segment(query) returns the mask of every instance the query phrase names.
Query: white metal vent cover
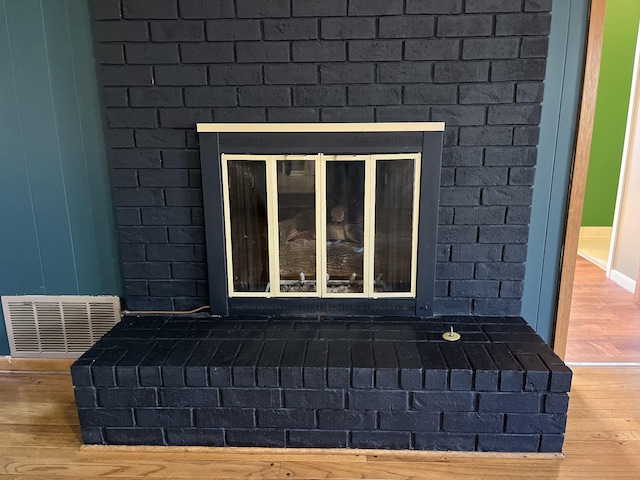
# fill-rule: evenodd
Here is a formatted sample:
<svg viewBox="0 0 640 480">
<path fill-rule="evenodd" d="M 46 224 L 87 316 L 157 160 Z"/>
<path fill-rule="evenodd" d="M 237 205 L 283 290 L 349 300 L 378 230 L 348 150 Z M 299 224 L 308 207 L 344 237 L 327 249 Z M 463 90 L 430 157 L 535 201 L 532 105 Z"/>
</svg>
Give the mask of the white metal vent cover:
<svg viewBox="0 0 640 480">
<path fill-rule="evenodd" d="M 2 296 L 2 304 L 12 356 L 32 358 L 76 358 L 87 350 L 120 320 L 120 304 L 118 296 Z"/>
</svg>

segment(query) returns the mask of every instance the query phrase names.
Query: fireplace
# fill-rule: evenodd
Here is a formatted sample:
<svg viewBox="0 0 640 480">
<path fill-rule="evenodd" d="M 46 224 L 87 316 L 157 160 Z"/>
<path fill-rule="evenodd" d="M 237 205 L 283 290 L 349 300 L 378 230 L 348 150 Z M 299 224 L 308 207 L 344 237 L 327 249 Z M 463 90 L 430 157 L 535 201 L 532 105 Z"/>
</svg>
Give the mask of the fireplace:
<svg viewBox="0 0 640 480">
<path fill-rule="evenodd" d="M 363 314 L 432 316 L 436 257 L 435 243 L 436 239 L 443 123 L 398 123 L 367 124 L 199 124 L 211 309 L 215 314 L 254 313 L 263 314 L 295 312 L 306 314 Z"/>
</svg>

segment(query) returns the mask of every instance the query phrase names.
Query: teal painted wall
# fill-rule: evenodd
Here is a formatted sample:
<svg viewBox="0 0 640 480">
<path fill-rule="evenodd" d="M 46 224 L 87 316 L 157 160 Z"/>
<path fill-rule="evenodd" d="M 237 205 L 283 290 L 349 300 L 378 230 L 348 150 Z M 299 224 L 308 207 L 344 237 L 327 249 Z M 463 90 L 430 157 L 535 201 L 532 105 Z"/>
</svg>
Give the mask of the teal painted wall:
<svg viewBox="0 0 640 480">
<path fill-rule="evenodd" d="M 595 119 L 582 222 L 582 226 L 612 226 L 616 197 L 622 158 L 636 42 L 640 12 L 640 0 L 607 0 L 600 75 Z"/>
<path fill-rule="evenodd" d="M 552 8 L 552 19 L 540 132 L 540 138 L 532 207 L 522 307 L 522 316 L 548 344 L 552 344 L 557 308 L 558 282 L 565 229 L 568 187 L 574 151 L 584 60 L 584 54 L 589 6 L 589 0 L 554 0 Z"/>
<path fill-rule="evenodd" d="M 1 0 L 0 5 L 0 187 L 0 295 L 25 294 L 77 295 L 122 294 L 122 283 L 105 154 L 89 17 L 88 2 L 69 0 Z M 3 318 L 0 312 L 0 354 L 10 354 Z"/>
</svg>

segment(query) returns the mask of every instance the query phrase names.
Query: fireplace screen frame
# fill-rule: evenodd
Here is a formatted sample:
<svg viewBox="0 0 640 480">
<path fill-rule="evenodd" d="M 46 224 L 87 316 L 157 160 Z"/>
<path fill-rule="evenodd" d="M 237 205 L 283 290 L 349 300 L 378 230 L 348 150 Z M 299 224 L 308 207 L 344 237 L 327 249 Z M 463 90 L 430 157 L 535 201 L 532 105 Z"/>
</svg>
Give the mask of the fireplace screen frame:
<svg viewBox="0 0 640 480">
<path fill-rule="evenodd" d="M 444 122 L 397 122 L 393 123 L 336 124 L 198 124 L 203 191 L 205 235 L 209 281 L 210 312 L 215 315 L 254 314 L 267 315 L 300 314 L 359 315 L 401 315 L 432 316 L 435 281 L 436 250 L 441 159 Z M 348 158 L 355 156 L 375 158 L 416 157 L 414 193 L 419 207 L 414 206 L 414 228 L 412 278 L 411 291 L 398 294 L 349 296 L 338 295 L 288 296 L 234 294 L 227 255 L 230 250 L 230 241 L 224 196 L 225 188 L 223 154 L 225 158 L 274 157 L 304 155 Z M 318 213 L 317 219 L 327 220 Z"/>
</svg>

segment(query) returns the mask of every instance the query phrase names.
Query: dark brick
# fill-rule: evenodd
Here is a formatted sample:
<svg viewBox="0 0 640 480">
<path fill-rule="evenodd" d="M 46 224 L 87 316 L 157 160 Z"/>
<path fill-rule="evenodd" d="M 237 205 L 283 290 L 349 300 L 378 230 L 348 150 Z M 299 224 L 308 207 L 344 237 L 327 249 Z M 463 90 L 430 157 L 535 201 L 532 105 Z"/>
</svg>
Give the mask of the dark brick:
<svg viewBox="0 0 640 480">
<path fill-rule="evenodd" d="M 476 297 L 474 298 L 498 297 L 499 287 L 499 282 L 495 281 L 479 280 L 455 280 L 450 282 L 450 295 L 454 297 Z"/>
<path fill-rule="evenodd" d="M 380 429 L 383 430 L 419 432 L 432 431 L 439 431 L 440 421 L 440 412 L 425 412 L 406 411 L 404 412 L 380 412 Z"/>
<path fill-rule="evenodd" d="M 464 106 L 455 105 L 451 106 L 438 106 L 432 108 L 432 118 L 436 121 L 444 121 L 448 126 L 469 125 L 478 125 L 484 123 L 485 113 L 485 108 L 481 106 Z"/>
<path fill-rule="evenodd" d="M 112 148 L 133 148 L 135 145 L 135 141 L 132 129 L 108 129 L 105 133 L 107 144 Z"/>
<path fill-rule="evenodd" d="M 348 15 L 358 16 L 373 15 L 394 15 L 403 13 L 403 0 L 349 0 Z"/>
<path fill-rule="evenodd" d="M 219 87 L 188 87 L 184 89 L 185 105 L 191 107 L 214 107 L 235 106 L 237 101 L 236 96 L 237 96 L 236 89 L 232 87 L 227 87 L 221 86 Z"/>
<path fill-rule="evenodd" d="M 144 249 L 144 246 L 140 245 L 134 245 L 126 244 L 121 246 L 121 256 L 123 261 L 134 262 L 142 262 L 146 260 Z M 142 293 L 148 293 L 147 291 Z"/>
<path fill-rule="evenodd" d="M 124 88 L 108 87 L 102 87 L 102 96 L 105 107 L 120 107 L 128 105 L 128 89 Z"/>
<path fill-rule="evenodd" d="M 74 386 L 74 397 L 78 408 L 87 407 L 94 408 L 98 407 L 95 388 L 86 388 Z"/>
<path fill-rule="evenodd" d="M 497 167 L 458 167 L 456 170 L 456 179 L 455 184 L 463 186 L 484 185 L 506 185 L 508 178 L 508 169 Z"/>
<path fill-rule="evenodd" d="M 437 29 L 437 35 L 440 37 L 466 37 L 487 36 L 491 35 L 493 27 L 493 17 L 489 15 L 475 15 L 471 16 L 443 16 L 438 18 Z"/>
<path fill-rule="evenodd" d="M 108 86 L 119 86 L 152 85 L 153 81 L 152 68 L 149 66 L 139 66 L 124 65 L 120 66 L 103 66 L 100 70 L 100 75 L 103 85 Z"/>
<path fill-rule="evenodd" d="M 128 226 L 141 225 L 141 219 L 140 210 L 137 208 L 116 208 L 116 215 L 119 226 Z"/>
<path fill-rule="evenodd" d="M 291 93 L 289 87 L 279 86 L 246 86 L 244 87 L 239 87 L 239 104 L 249 106 L 291 106 Z"/>
<path fill-rule="evenodd" d="M 191 21 L 163 21 L 161 22 L 150 22 L 151 34 L 152 41 L 157 42 L 174 42 L 205 41 L 204 26 L 203 22 Z"/>
<path fill-rule="evenodd" d="M 149 296 L 148 287 L 148 281 L 126 280 L 125 285 L 127 295 L 142 296 Z M 128 246 L 126 245 L 121 245 L 121 250 Z"/>
<path fill-rule="evenodd" d="M 369 38 L 375 38 L 376 34 L 376 22 L 375 18 L 351 17 L 344 17 L 340 18 L 325 18 L 321 19 L 321 38 L 326 39 L 346 39 Z"/>
<path fill-rule="evenodd" d="M 134 43 L 125 45 L 125 53 L 128 64 L 175 64 L 179 63 L 178 46 L 173 44 L 153 44 L 149 43 L 139 44 Z"/>
<path fill-rule="evenodd" d="M 488 80 L 489 72 L 489 62 L 476 62 L 468 61 L 466 62 L 444 62 L 436 63 L 434 70 L 434 82 L 438 83 L 479 82 L 483 82 Z"/>
<path fill-rule="evenodd" d="M 155 263 L 147 262 L 143 263 L 129 262 L 123 262 L 123 269 L 126 279 L 154 279 L 169 278 L 171 277 L 170 268 L 168 263 Z"/>
<path fill-rule="evenodd" d="M 454 413 L 445 411 L 443 418 L 443 431 L 448 432 L 471 433 L 497 433 L 502 432 L 503 426 L 503 415 L 499 413 L 477 413 L 473 412 L 465 413 Z"/>
<path fill-rule="evenodd" d="M 226 407 L 266 408 L 277 408 L 281 407 L 280 393 L 278 390 L 266 389 L 256 389 L 232 388 L 230 389 L 222 389 L 222 405 Z"/>
<path fill-rule="evenodd" d="M 172 427 L 191 426 L 191 414 L 189 409 L 178 409 L 174 408 L 166 409 L 151 409 L 139 408 L 135 410 L 136 420 L 136 426 L 147 427 Z"/>
<path fill-rule="evenodd" d="M 149 35 L 147 22 L 137 21 L 118 21 L 114 22 L 94 22 L 94 35 L 97 42 L 144 42 L 149 40 Z"/>
<path fill-rule="evenodd" d="M 505 0 L 467 0 L 465 6 L 465 13 L 479 13 L 512 12 L 516 12 L 521 11 L 521 1 Z"/>
<path fill-rule="evenodd" d="M 460 13 L 462 9 L 462 0 L 450 0 L 443 2 L 440 0 L 406 0 L 406 12 L 410 14 L 451 14 Z"/>
<path fill-rule="evenodd" d="M 502 298 L 498 299 L 476 299 L 474 302 L 474 313 L 478 315 L 492 315 L 515 316 L 520 315 L 521 311 L 521 303 L 520 299 L 505 299 Z"/>
<path fill-rule="evenodd" d="M 240 42 L 236 44 L 236 51 L 237 61 L 243 63 L 259 63 L 282 62 L 289 62 L 289 42 Z M 294 60 L 295 58 L 295 50 L 294 52 Z"/>
<path fill-rule="evenodd" d="M 442 154 L 442 163 L 444 167 L 466 166 L 464 167 L 481 166 L 483 163 L 484 152 L 482 148 L 470 148 L 448 147 L 444 147 Z"/>
<path fill-rule="evenodd" d="M 202 189 L 190 188 L 188 189 L 169 189 L 165 190 L 165 200 L 167 206 L 183 206 L 202 207 L 203 203 L 202 196 Z"/>
<path fill-rule="evenodd" d="M 387 106 L 385 107 L 377 107 L 375 110 L 375 114 L 376 121 L 382 122 L 405 121 L 425 121 L 429 118 L 430 108 L 426 106 Z"/>
<path fill-rule="evenodd" d="M 569 403 L 569 396 L 565 393 L 552 393 L 547 395 L 546 395 L 544 412 L 548 414 L 552 414 L 556 413 L 565 414 L 567 411 Z"/>
<path fill-rule="evenodd" d="M 290 447 L 317 448 L 347 448 L 348 432 L 346 431 L 312 430 L 306 429 L 304 430 L 289 430 L 288 435 L 288 440 L 287 445 Z M 297 2 L 293 2 L 295 7 Z"/>
<path fill-rule="evenodd" d="M 161 165 L 160 152 L 154 149 L 152 150 L 136 149 L 138 150 L 121 150 L 114 152 L 111 159 L 111 164 L 113 168 L 159 168 Z"/>
<path fill-rule="evenodd" d="M 369 122 L 373 121 L 373 108 L 363 107 L 337 107 L 335 108 L 323 108 L 321 112 L 322 122 Z"/>
<path fill-rule="evenodd" d="M 538 433 L 549 434 L 563 434 L 566 426 L 566 414 L 507 414 L 505 433 L 535 434 Z"/>
<path fill-rule="evenodd" d="M 481 279 L 510 280 L 519 280 L 523 278 L 524 272 L 524 265 L 517 263 L 477 263 L 476 278 Z"/>
<path fill-rule="evenodd" d="M 268 121 L 273 122 L 295 123 L 298 122 L 319 122 L 320 112 L 318 108 L 268 108 L 267 115 Z"/>
<path fill-rule="evenodd" d="M 348 87 L 348 103 L 351 105 L 387 105 L 400 104 L 402 101 L 402 91 L 400 86 L 382 85 L 363 85 L 361 86 L 352 86 Z"/>
<path fill-rule="evenodd" d="M 169 241 L 172 243 L 181 243 L 204 244 L 204 229 L 201 227 L 169 227 Z"/>
<path fill-rule="evenodd" d="M 349 42 L 348 49 L 349 54 L 348 57 L 350 61 L 397 61 L 402 59 L 402 41 L 396 40 L 354 40 Z"/>
<path fill-rule="evenodd" d="M 452 245 L 451 256 L 452 260 L 458 262 L 472 262 L 495 261 L 500 261 L 502 258 L 502 247 L 498 245 L 480 244 L 471 244 L 467 245 Z"/>
<path fill-rule="evenodd" d="M 82 441 L 86 444 L 98 444 L 102 445 L 106 444 L 103 433 L 103 428 L 99 427 L 86 427 L 88 428 L 81 427 Z"/>
<path fill-rule="evenodd" d="M 358 448 L 391 449 L 402 449 L 406 450 L 410 448 L 411 442 L 411 434 L 408 432 L 393 432 L 371 431 L 353 431 L 351 439 L 351 448 Z"/>
<path fill-rule="evenodd" d="M 516 101 L 519 102 L 537 103 L 542 102 L 544 89 L 544 83 L 521 83 L 517 85 Z"/>
<path fill-rule="evenodd" d="M 263 21 L 264 35 L 265 40 L 309 40 L 318 38 L 318 21 L 315 19 L 303 19 L 298 18 L 294 19 L 268 20 Z"/>
<path fill-rule="evenodd" d="M 216 446 L 220 447 L 224 446 L 224 430 L 222 429 L 179 428 L 166 428 L 167 445 L 178 446 Z"/>
<path fill-rule="evenodd" d="M 476 435 L 472 434 L 457 434 L 439 433 L 417 433 L 415 436 L 415 440 L 416 448 L 420 450 L 451 451 L 471 451 L 475 450 L 476 439 Z"/>
<path fill-rule="evenodd" d="M 520 58 L 546 58 L 549 47 L 549 37 L 529 37 L 524 39 L 523 37 L 520 52 Z"/>
<path fill-rule="evenodd" d="M 176 0 L 123 0 L 123 16 L 126 18 L 164 19 L 173 19 L 177 18 L 177 4 Z"/>
<path fill-rule="evenodd" d="M 207 30 L 207 40 L 216 42 L 225 41 L 261 40 L 262 35 L 260 21 L 254 20 L 221 19 L 207 22 L 206 26 Z"/>
<path fill-rule="evenodd" d="M 507 298 L 521 298 L 523 294 L 524 287 L 523 282 L 517 281 L 502 281 L 500 288 L 500 297 Z"/>
<path fill-rule="evenodd" d="M 407 40 L 405 43 L 405 49 L 404 58 L 408 60 L 454 60 L 459 58 L 460 41 L 452 39 L 426 39 L 422 40 Z"/>
<path fill-rule="evenodd" d="M 262 0 L 259 2 L 252 0 L 236 0 L 236 6 L 237 16 L 240 18 L 262 18 L 285 17 L 290 16 L 290 0 Z"/>
<path fill-rule="evenodd" d="M 181 109 L 174 109 L 160 110 L 160 123 L 162 127 L 169 128 L 194 128 L 197 122 L 211 122 L 213 119 L 212 111 L 210 109 L 202 108 L 183 108 Z"/>
<path fill-rule="evenodd" d="M 462 55 L 462 59 L 468 60 L 517 58 L 521 41 L 517 38 L 490 38 L 488 39 L 467 39 L 463 41 Z"/>
<path fill-rule="evenodd" d="M 284 428 L 288 429 L 295 428 L 313 428 L 315 423 L 315 415 L 313 410 L 283 409 L 273 409 L 267 410 L 259 409 L 257 412 L 257 426 L 260 428 Z"/>
<path fill-rule="evenodd" d="M 246 408 L 203 408 L 194 410 L 194 422 L 195 426 L 200 427 L 227 428 L 251 428 L 256 426 L 255 413 L 254 409 Z"/>
<path fill-rule="evenodd" d="M 347 11 L 347 0 L 297 0 L 292 3 L 292 12 L 293 16 L 314 16 L 318 17 L 341 16 L 346 15 Z"/>
<path fill-rule="evenodd" d="M 209 65 L 210 85 L 228 85 L 232 86 L 249 85 L 258 85 L 262 84 L 262 70 L 260 66 L 256 65 Z"/>
<path fill-rule="evenodd" d="M 552 0 L 525 0 L 524 9 L 525 12 L 534 11 L 543 11 L 547 12 L 552 10 Z"/>
<path fill-rule="evenodd" d="M 105 438 L 108 444 L 123 445 L 163 445 L 164 443 L 162 429 L 158 428 L 105 428 Z"/>
<path fill-rule="evenodd" d="M 303 389 L 285 390 L 284 393 L 285 408 L 308 409 L 340 409 L 344 407 L 343 393 L 339 390 L 324 390 Z"/>
<path fill-rule="evenodd" d="M 313 42 L 315 41 L 301 41 L 293 43 L 292 52 L 293 62 L 331 62 L 336 61 L 340 62 L 346 60 L 346 51 L 345 42 L 339 41 L 330 41 Z"/>
<path fill-rule="evenodd" d="M 505 218 L 505 214 L 506 208 L 502 207 L 489 207 L 482 206 L 478 207 L 456 207 L 455 209 L 454 224 L 461 225 L 478 225 L 482 226 L 487 225 L 503 225 Z M 483 243 L 492 243 L 490 242 L 480 242 Z M 493 242 L 497 244 L 501 242 Z"/>
<path fill-rule="evenodd" d="M 147 259 L 151 261 L 162 261 L 166 262 L 173 261 L 192 261 L 195 259 L 193 246 L 189 245 L 149 245 L 146 247 L 147 255 Z"/>
<path fill-rule="evenodd" d="M 191 296 L 197 296 L 195 282 L 190 280 L 159 280 L 149 282 L 150 295 L 158 297 Z"/>
<path fill-rule="evenodd" d="M 378 82 L 383 83 L 420 83 L 432 81 L 432 63 L 426 62 L 394 62 L 392 63 L 384 63 L 378 64 Z M 343 70 L 358 68 L 363 64 L 353 64 L 355 65 L 342 66 Z M 362 83 L 368 83 L 368 81 L 363 79 Z M 441 86 L 431 86 L 436 89 Z M 428 87 L 421 85 L 417 87 L 425 87 L 429 89 Z M 405 92 L 405 102 L 407 97 Z"/>
<path fill-rule="evenodd" d="M 428 16 L 419 16 L 382 17 L 379 21 L 379 34 L 380 38 L 421 38 L 432 37 L 434 32 L 434 17 Z"/>
<path fill-rule="evenodd" d="M 535 166 L 536 162 L 537 152 L 535 147 L 498 147 L 486 148 L 485 166 L 510 166 L 514 167 Z"/>
<path fill-rule="evenodd" d="M 304 87 L 294 87 L 293 95 L 294 99 L 294 105 L 299 106 L 324 106 L 335 105 L 337 106 L 346 104 L 346 95 L 345 88 L 341 86 L 306 86 Z"/>
<path fill-rule="evenodd" d="M 167 232 L 165 227 L 139 227 L 137 228 L 120 228 L 120 236 L 122 244 L 131 243 L 167 243 Z"/>
<path fill-rule="evenodd" d="M 153 388 L 114 388 L 104 389 L 98 390 L 98 404 L 102 407 L 112 408 L 133 407 L 155 407 L 157 404 L 157 391 Z"/>
<path fill-rule="evenodd" d="M 554 452 L 561 453 L 563 445 L 564 439 L 564 434 L 544 434 L 539 437 L 541 437 L 539 451 L 542 452 Z"/>
<path fill-rule="evenodd" d="M 507 125 L 524 124 L 536 124 L 540 122 L 541 114 L 541 106 L 537 105 L 497 105 L 495 106 L 490 106 L 488 110 L 488 124 L 498 125 L 503 124 Z"/>
<path fill-rule="evenodd" d="M 137 189 L 118 189 L 116 193 L 116 204 L 119 206 L 160 206 L 164 204 L 163 195 L 161 190 L 157 189 L 135 188 Z"/>
<path fill-rule="evenodd" d="M 375 411 L 350 411 L 342 410 L 338 411 L 322 410 L 318 410 L 318 426 L 320 429 L 335 430 L 345 429 L 354 430 L 374 430 L 376 425 L 377 415 Z"/>
<path fill-rule="evenodd" d="M 514 134 L 513 145 L 529 145 L 534 146 L 538 144 L 539 138 L 539 126 L 528 126 L 526 127 L 516 127 L 514 130 Z"/>
<path fill-rule="evenodd" d="M 471 299 L 446 298 L 434 298 L 434 311 L 436 315 L 455 314 L 471 314 Z"/>
<path fill-rule="evenodd" d="M 511 60 L 497 61 L 493 62 L 491 77 L 491 81 L 525 81 L 544 80 L 546 61 L 543 59 L 522 59 L 518 60 Z"/>
<path fill-rule="evenodd" d="M 182 148 L 186 147 L 186 141 L 185 132 L 181 130 L 163 129 L 147 129 L 143 130 L 135 130 L 135 142 L 137 147 L 162 148 Z"/>
<path fill-rule="evenodd" d="M 133 169 L 113 169 L 111 177 L 112 183 L 115 187 L 134 187 L 138 186 L 138 181 L 137 170 Z"/>
<path fill-rule="evenodd" d="M 517 435 L 495 434 L 479 434 L 477 451 L 494 452 L 537 452 L 540 439 L 538 435 Z"/>
<path fill-rule="evenodd" d="M 233 42 L 224 42 L 204 43 L 184 44 L 180 45 L 180 55 L 183 63 L 220 63 L 233 62 L 234 58 Z"/>
<path fill-rule="evenodd" d="M 121 2 L 118 0 L 92 0 L 90 10 L 93 18 L 97 20 L 113 19 L 117 19 L 121 18 Z"/>
<path fill-rule="evenodd" d="M 468 205 L 472 206 L 480 204 L 480 188 L 476 187 L 442 187 L 440 190 L 440 203 L 444 206 L 451 206 Z"/>
<path fill-rule="evenodd" d="M 134 110 L 130 108 L 109 108 L 106 113 L 107 125 L 112 128 L 121 128 L 125 127 L 133 128 L 142 127 L 153 128 L 158 126 L 158 118 L 155 110 L 151 109 L 136 109 Z M 113 184 L 117 187 L 121 187 L 132 186 L 130 185 L 119 185 L 115 183 Z"/>
<path fill-rule="evenodd" d="M 507 208 L 506 224 L 524 225 L 528 225 L 530 220 L 531 212 L 531 207 L 525 206 L 511 206 Z M 532 180 L 530 184 L 533 184 Z"/>
<path fill-rule="evenodd" d="M 404 90 L 404 100 L 406 104 L 427 104 L 431 105 L 438 104 L 448 104 L 455 103 L 457 96 L 457 87 L 454 85 L 444 85 L 423 84 L 419 85 L 407 85 Z M 450 109 L 459 109 L 462 107 L 452 106 L 448 110 L 438 109 L 434 115 L 434 119 L 441 121 L 446 121 L 452 117 L 458 118 L 455 115 L 456 111 Z M 484 111 L 482 111 L 482 117 L 484 117 Z M 463 113 L 462 111 L 457 113 Z"/>
<path fill-rule="evenodd" d="M 186 19 L 198 19 L 221 18 L 231 18 L 235 16 L 233 0 L 217 0 L 213 2 L 209 0 L 179 0 L 180 16 Z"/>
<path fill-rule="evenodd" d="M 214 120 L 218 122 L 266 122 L 266 112 L 264 108 L 218 108 L 214 110 Z"/>
<path fill-rule="evenodd" d="M 383 411 L 390 410 L 406 410 L 408 398 L 406 392 L 383 390 L 351 390 L 348 394 L 349 409 L 358 410 L 379 410 Z"/>
<path fill-rule="evenodd" d="M 140 183 L 141 186 L 154 187 L 160 186 L 164 187 L 179 186 L 188 186 L 188 176 L 187 171 L 171 169 L 172 170 L 156 169 L 141 169 L 138 174 Z"/>
<path fill-rule="evenodd" d="M 173 207 L 155 208 L 149 207 L 147 208 L 143 208 L 142 212 L 143 224 L 151 226 L 156 225 L 163 225 L 167 226 L 172 225 L 190 225 L 191 221 L 191 211 L 187 208 Z"/>
<path fill-rule="evenodd" d="M 482 205 L 520 205 L 527 206 L 531 204 L 532 190 L 530 186 L 496 186 L 483 189 L 482 196 Z"/>
<path fill-rule="evenodd" d="M 514 84 L 487 84 L 465 85 L 460 85 L 459 90 L 459 100 L 461 104 L 485 104 L 508 103 L 512 103 L 514 96 Z"/>
<path fill-rule="evenodd" d="M 539 413 L 541 410 L 541 395 L 533 393 L 507 393 L 501 392 L 499 393 L 483 393 L 479 395 L 478 412 L 491 412 L 514 413 Z"/>
<path fill-rule="evenodd" d="M 324 84 L 361 83 L 373 83 L 374 77 L 374 64 L 328 64 L 320 66 L 320 72 L 321 82 Z M 315 72 L 315 66 L 310 66 L 309 79 L 311 78 L 310 71 Z M 303 68 L 303 65 L 295 65 L 295 68 Z"/>
<path fill-rule="evenodd" d="M 78 412 L 83 429 L 88 428 L 90 429 L 92 425 L 103 427 L 104 426 L 116 427 L 125 426 L 133 426 L 133 417 L 131 409 L 110 409 L 106 410 L 102 409 L 85 409 L 79 408 Z"/>
<path fill-rule="evenodd" d="M 265 65 L 264 70 L 265 84 L 281 84 L 287 85 L 317 84 L 317 66 L 308 64 L 299 65 L 295 64 L 279 64 L 277 65 Z"/>
<path fill-rule="evenodd" d="M 526 256 L 527 250 L 526 245 L 505 245 L 504 256 L 503 260 L 507 262 L 522 262 L 526 261 Z"/>
<path fill-rule="evenodd" d="M 133 87 L 129 89 L 131 105 L 134 107 L 173 107 L 182 105 L 182 93 L 180 88 L 174 87 Z"/>
<path fill-rule="evenodd" d="M 524 13 L 520 14 L 496 15 L 496 35 L 501 36 L 542 35 L 546 35 L 550 34 L 551 16 L 547 13 Z"/>
<path fill-rule="evenodd" d="M 480 127 L 462 127 L 460 130 L 460 137 L 459 144 L 462 146 L 466 146 L 485 145 L 490 146 L 507 145 L 511 144 L 513 136 L 513 127 L 491 126 L 482 126 Z"/>
<path fill-rule="evenodd" d="M 186 86 L 191 85 L 207 85 L 207 75 L 205 66 L 197 66 L 181 65 L 179 66 L 158 66 L 154 67 L 155 81 L 156 85 Z"/>
<path fill-rule="evenodd" d="M 477 226 L 473 225 L 467 226 L 447 226 L 441 225 L 438 229 L 438 243 L 475 243 L 477 240 Z"/>
</svg>

